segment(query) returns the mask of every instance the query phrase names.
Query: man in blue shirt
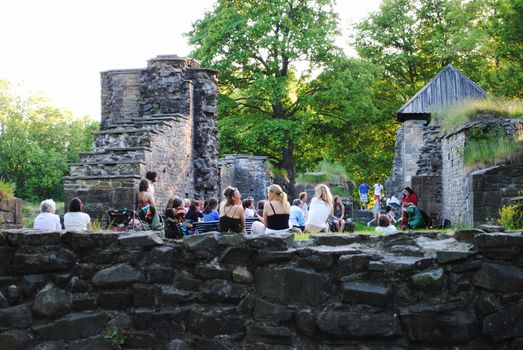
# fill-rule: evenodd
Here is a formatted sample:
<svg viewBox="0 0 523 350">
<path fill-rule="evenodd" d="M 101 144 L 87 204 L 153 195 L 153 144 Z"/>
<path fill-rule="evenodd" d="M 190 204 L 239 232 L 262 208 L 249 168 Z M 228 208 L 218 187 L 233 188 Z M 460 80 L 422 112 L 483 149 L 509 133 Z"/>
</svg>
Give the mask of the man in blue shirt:
<svg viewBox="0 0 523 350">
<path fill-rule="evenodd" d="M 360 209 L 365 210 L 367 209 L 368 198 L 368 194 L 370 187 L 370 186 L 364 179 L 363 181 L 358 188 L 359 192 L 360 200 Z"/>
<path fill-rule="evenodd" d="M 301 200 L 299 199 L 295 199 L 292 204 L 290 211 L 290 215 L 289 220 L 291 226 L 294 227 L 300 228 L 303 232 L 305 228 L 305 221 L 303 212 L 301 208 L 303 204 Z"/>
</svg>

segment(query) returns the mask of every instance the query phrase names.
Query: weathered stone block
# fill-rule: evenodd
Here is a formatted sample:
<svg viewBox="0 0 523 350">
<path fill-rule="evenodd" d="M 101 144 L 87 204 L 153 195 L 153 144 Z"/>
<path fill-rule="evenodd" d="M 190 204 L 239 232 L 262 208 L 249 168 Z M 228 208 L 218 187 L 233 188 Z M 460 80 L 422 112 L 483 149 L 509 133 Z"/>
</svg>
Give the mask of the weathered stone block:
<svg viewBox="0 0 523 350">
<path fill-rule="evenodd" d="M 342 288 L 342 301 L 345 303 L 363 304 L 381 307 L 387 307 L 391 305 L 393 296 L 392 289 L 387 287 L 372 283 L 354 282 L 344 282 Z"/>
<path fill-rule="evenodd" d="M 498 292 L 517 292 L 523 290 L 523 269 L 514 266 L 490 263 L 483 263 L 482 266 L 475 274 L 472 281 L 474 286 L 475 286 Z"/>
<path fill-rule="evenodd" d="M 63 290 L 49 286 L 38 292 L 35 297 L 32 309 L 35 314 L 43 317 L 52 318 L 56 318 L 64 315 L 68 313 L 71 309 L 71 295 Z"/>
<path fill-rule="evenodd" d="M 443 285 L 444 279 L 443 281 L 444 274 L 443 269 L 439 268 L 434 270 L 418 273 L 411 277 L 412 285 L 416 288 L 422 290 L 431 291 L 436 290 L 440 290 Z"/>
<path fill-rule="evenodd" d="M 0 309 L 0 328 L 25 328 L 29 327 L 32 323 L 32 314 L 30 308 L 27 304 L 22 304 L 16 306 Z"/>
<path fill-rule="evenodd" d="M 187 249 L 191 251 L 194 251 L 202 249 L 206 249 L 215 248 L 218 244 L 215 235 L 212 233 L 207 233 L 205 234 L 186 236 L 184 238 L 184 244 Z"/>
<path fill-rule="evenodd" d="M 245 322 L 240 315 L 236 314 L 233 309 L 217 309 L 206 311 L 192 309 L 189 313 L 187 323 L 188 330 L 195 334 L 198 334 L 207 337 L 214 337 L 219 335 L 236 334 L 244 334 L 246 327 Z"/>
<path fill-rule="evenodd" d="M 357 235 L 347 234 L 318 234 L 316 235 L 312 235 L 311 237 L 315 244 L 318 245 L 334 246 L 347 245 L 354 243 L 358 243 L 361 242 L 361 238 Z"/>
<path fill-rule="evenodd" d="M 290 321 L 293 317 L 294 312 L 293 308 L 286 306 L 271 303 L 265 300 L 260 298 L 256 298 L 254 305 L 254 317 L 259 320 L 267 320 L 275 322 Z"/>
<path fill-rule="evenodd" d="M 339 257 L 338 262 L 338 267 L 341 271 L 345 271 L 353 273 L 364 272 L 368 270 L 369 266 L 369 260 L 366 254 L 355 254 L 353 255 L 344 255 Z"/>
<path fill-rule="evenodd" d="M 34 326 L 33 329 L 36 333 L 44 339 L 61 339 L 72 340 L 92 336 L 99 333 L 110 319 L 105 313 L 74 313 L 48 324 Z"/>
<path fill-rule="evenodd" d="M 411 306 L 405 309 L 401 310 L 401 321 L 405 326 L 407 330 L 409 338 L 414 341 L 422 341 L 428 343 L 441 344 L 445 344 L 461 342 L 473 339 L 479 335 L 479 323 L 472 310 L 452 307 L 440 306 L 433 306 L 420 304 Z"/>
<path fill-rule="evenodd" d="M 255 341 L 272 344 L 278 344 L 291 345 L 292 343 L 291 338 L 293 334 L 287 327 L 283 327 L 271 326 L 260 323 L 252 324 L 247 326 L 247 333 L 246 337 L 248 340 Z"/>
<path fill-rule="evenodd" d="M 523 336 L 523 302 L 519 302 L 519 303 L 509 306 L 485 317 L 483 324 L 483 333 L 496 340 L 502 340 L 510 338 L 519 337 Z"/>
<path fill-rule="evenodd" d="M 278 251 L 284 251 L 291 247 L 294 240 L 294 234 L 291 233 L 287 234 L 276 234 L 252 235 L 246 237 L 244 243 L 249 247 L 261 250 Z"/>
<path fill-rule="evenodd" d="M 219 258 L 220 263 L 226 264 L 230 264 L 247 265 L 252 264 L 255 260 L 257 256 L 257 252 L 256 250 L 244 247 L 227 247 Z"/>
<path fill-rule="evenodd" d="M 400 323 L 398 317 L 392 314 L 380 313 L 371 314 L 347 312 L 325 311 L 318 316 L 317 323 L 318 328 L 323 332 L 330 335 L 338 336 L 342 336 L 347 339 L 355 339 L 365 337 L 393 337 L 401 334 Z"/>
<path fill-rule="evenodd" d="M 12 264 L 13 270 L 19 273 L 37 273 L 63 270 L 72 267 L 78 259 L 75 253 L 68 249 L 64 248 L 50 248 L 48 247 L 44 249 L 39 247 L 21 247 L 15 252 Z"/>
<path fill-rule="evenodd" d="M 299 260 L 300 267 L 316 269 L 315 270 L 319 271 L 326 271 L 331 270 L 334 263 L 334 259 L 332 255 L 311 255 L 303 258 Z"/>
<path fill-rule="evenodd" d="M 161 287 L 161 296 L 160 303 L 167 305 L 175 305 L 187 302 L 194 299 L 194 294 L 172 287 Z"/>
<path fill-rule="evenodd" d="M 32 246 L 51 245 L 55 245 L 60 244 L 60 232 L 46 232 L 38 231 L 27 229 L 22 229 L 20 230 L 14 230 L 8 231 L 8 240 L 12 245 L 23 246 L 29 245 Z"/>
<path fill-rule="evenodd" d="M 124 263 L 107 268 L 100 271 L 95 274 L 92 279 L 92 283 L 97 287 L 102 288 L 110 288 L 121 287 L 129 285 L 133 283 L 141 281 L 143 278 L 143 274 L 129 265 Z"/>
<path fill-rule="evenodd" d="M 152 231 L 145 231 L 147 232 L 142 232 L 124 233 L 120 234 L 118 238 L 118 242 L 122 245 L 128 247 L 144 247 L 155 246 L 163 244 L 163 241 L 158 232 Z"/>
<path fill-rule="evenodd" d="M 284 303 L 291 303 L 317 305 L 322 299 L 323 286 L 325 282 L 324 277 L 320 274 L 303 269 L 286 267 L 284 268 L 260 268 L 255 271 L 255 283 L 257 291 L 264 297 Z"/>
<path fill-rule="evenodd" d="M 232 272 L 232 280 L 235 282 L 240 283 L 249 284 L 253 282 L 254 278 L 252 274 L 246 267 L 242 266 L 236 266 Z"/>
<path fill-rule="evenodd" d="M 10 330 L 0 334 L 0 349 L 5 350 L 29 350 L 31 347 L 31 337 L 29 333 L 25 331 L 17 330 Z"/>
</svg>

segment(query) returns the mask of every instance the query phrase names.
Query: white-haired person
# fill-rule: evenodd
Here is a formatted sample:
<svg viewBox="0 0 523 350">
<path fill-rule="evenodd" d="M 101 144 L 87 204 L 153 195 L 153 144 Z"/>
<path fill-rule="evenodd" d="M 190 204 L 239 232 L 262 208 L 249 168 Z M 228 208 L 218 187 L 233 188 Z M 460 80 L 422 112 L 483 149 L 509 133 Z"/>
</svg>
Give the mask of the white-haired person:
<svg viewBox="0 0 523 350">
<path fill-rule="evenodd" d="M 34 229 L 38 230 L 53 231 L 58 231 L 62 229 L 62 228 L 59 216 L 55 214 L 56 210 L 56 203 L 51 199 L 47 199 L 42 201 L 40 205 L 40 214 L 35 218 L 34 223 Z"/>
<path fill-rule="evenodd" d="M 254 222 L 251 229 L 253 234 L 275 234 L 288 232 L 290 230 L 289 221 L 291 207 L 287 199 L 287 195 L 278 184 L 274 184 L 268 187 L 268 200 L 264 203 L 263 216 L 264 223 L 258 222 Z"/>
<path fill-rule="evenodd" d="M 315 195 L 311 202 L 305 227 L 305 232 L 311 233 L 326 232 L 328 231 L 328 227 L 327 223 L 328 219 L 333 213 L 333 198 L 329 188 L 325 184 L 320 184 L 315 187 Z"/>
</svg>

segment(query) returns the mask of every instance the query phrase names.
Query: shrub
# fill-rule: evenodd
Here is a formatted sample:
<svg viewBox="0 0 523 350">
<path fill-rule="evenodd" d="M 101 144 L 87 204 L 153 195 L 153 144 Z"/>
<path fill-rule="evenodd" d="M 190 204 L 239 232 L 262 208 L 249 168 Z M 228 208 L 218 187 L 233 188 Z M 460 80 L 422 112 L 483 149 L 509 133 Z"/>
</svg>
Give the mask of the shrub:
<svg viewBox="0 0 523 350">
<path fill-rule="evenodd" d="M 499 209 L 499 213 L 500 217 L 499 222 L 508 230 L 520 229 L 523 228 L 523 204 L 519 204 L 515 203 L 516 204 L 505 205 Z"/>
<path fill-rule="evenodd" d="M 9 199 L 14 198 L 14 190 L 13 185 L 2 180 L 0 180 L 0 199 Z"/>
</svg>

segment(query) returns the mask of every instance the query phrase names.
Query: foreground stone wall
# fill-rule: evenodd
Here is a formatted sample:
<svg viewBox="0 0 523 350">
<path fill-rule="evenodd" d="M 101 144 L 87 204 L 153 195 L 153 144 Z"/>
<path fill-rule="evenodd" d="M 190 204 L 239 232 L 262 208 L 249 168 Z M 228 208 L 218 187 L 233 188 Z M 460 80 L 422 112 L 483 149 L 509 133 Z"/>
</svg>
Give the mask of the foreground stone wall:
<svg viewBox="0 0 523 350">
<path fill-rule="evenodd" d="M 517 349 L 523 345 L 523 259 L 523 236 L 521 232 L 508 234 L 461 231 L 454 235 L 427 233 L 400 233 L 383 236 L 361 235 L 316 235 L 312 240 L 294 242 L 292 235 L 256 237 L 210 234 L 188 237 L 182 242 L 163 240 L 152 232 L 128 234 L 55 232 L 39 233 L 29 230 L 2 230 L 0 237 L 0 349 L 109 349 L 122 335 L 124 349 L 163 349 L 169 343 L 178 349 Z"/>
</svg>

